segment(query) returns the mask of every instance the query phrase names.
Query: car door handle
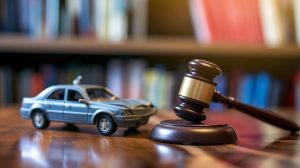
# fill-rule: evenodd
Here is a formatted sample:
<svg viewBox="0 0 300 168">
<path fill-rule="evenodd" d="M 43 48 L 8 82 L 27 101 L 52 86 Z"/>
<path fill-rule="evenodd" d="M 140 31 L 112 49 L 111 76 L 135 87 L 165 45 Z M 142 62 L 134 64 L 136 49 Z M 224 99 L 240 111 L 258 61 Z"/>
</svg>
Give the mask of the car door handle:
<svg viewBox="0 0 300 168">
<path fill-rule="evenodd" d="M 65 107 L 71 109 L 71 106 L 69 105 L 65 105 Z"/>
</svg>

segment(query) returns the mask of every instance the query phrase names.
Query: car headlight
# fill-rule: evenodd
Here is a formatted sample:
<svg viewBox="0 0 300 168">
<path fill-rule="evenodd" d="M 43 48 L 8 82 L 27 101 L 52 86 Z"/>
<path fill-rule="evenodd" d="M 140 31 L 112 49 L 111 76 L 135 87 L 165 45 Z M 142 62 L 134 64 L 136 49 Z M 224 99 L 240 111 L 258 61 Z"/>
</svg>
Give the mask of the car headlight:
<svg viewBox="0 0 300 168">
<path fill-rule="evenodd" d="M 129 115 L 133 114 L 132 110 L 129 108 L 125 109 L 119 110 L 119 114 L 122 115 Z"/>
<path fill-rule="evenodd" d="M 146 105 L 149 107 L 153 108 L 155 106 L 151 103 L 153 102 L 148 102 Z"/>
</svg>

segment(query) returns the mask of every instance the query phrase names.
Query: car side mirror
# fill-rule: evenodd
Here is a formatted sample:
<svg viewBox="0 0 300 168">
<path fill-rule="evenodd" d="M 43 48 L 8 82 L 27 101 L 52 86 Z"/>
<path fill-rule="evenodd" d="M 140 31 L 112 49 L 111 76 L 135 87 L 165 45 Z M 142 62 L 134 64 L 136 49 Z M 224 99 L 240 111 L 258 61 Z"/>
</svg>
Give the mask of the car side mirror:
<svg viewBox="0 0 300 168">
<path fill-rule="evenodd" d="M 80 99 L 78 100 L 81 104 L 82 103 L 88 104 L 88 102 L 84 99 Z"/>
</svg>

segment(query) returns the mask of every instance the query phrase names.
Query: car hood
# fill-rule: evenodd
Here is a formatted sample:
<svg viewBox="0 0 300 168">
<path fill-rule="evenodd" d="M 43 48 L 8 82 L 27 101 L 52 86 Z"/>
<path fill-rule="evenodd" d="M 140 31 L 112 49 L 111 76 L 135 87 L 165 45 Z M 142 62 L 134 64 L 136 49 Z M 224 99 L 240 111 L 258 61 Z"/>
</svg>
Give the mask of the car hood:
<svg viewBox="0 0 300 168">
<path fill-rule="evenodd" d="M 104 101 L 100 102 L 94 101 L 91 102 L 94 104 L 103 104 L 115 106 L 129 108 L 133 109 L 132 108 L 144 107 L 148 107 L 152 105 L 150 101 L 141 100 L 129 99 L 117 99 L 119 100 Z"/>
</svg>

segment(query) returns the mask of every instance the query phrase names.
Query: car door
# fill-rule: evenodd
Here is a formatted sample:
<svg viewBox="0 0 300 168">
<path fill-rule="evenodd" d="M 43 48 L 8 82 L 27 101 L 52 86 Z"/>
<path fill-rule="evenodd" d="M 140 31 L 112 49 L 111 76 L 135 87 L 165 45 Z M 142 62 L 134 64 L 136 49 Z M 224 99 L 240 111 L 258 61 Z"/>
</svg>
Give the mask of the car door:
<svg viewBox="0 0 300 168">
<path fill-rule="evenodd" d="M 65 89 L 56 89 L 51 92 L 44 101 L 43 104 L 46 111 L 48 115 L 48 119 L 51 120 L 56 120 L 58 121 L 63 120 L 63 114 L 65 106 L 64 101 L 65 93 Z"/>
<path fill-rule="evenodd" d="M 85 123 L 87 122 L 88 110 L 88 105 L 84 103 L 79 102 L 79 99 L 84 99 L 84 98 L 80 92 L 76 90 L 70 89 L 68 89 L 67 94 L 67 96 L 65 104 L 64 116 L 64 120 L 68 122 L 74 122 Z"/>
</svg>

